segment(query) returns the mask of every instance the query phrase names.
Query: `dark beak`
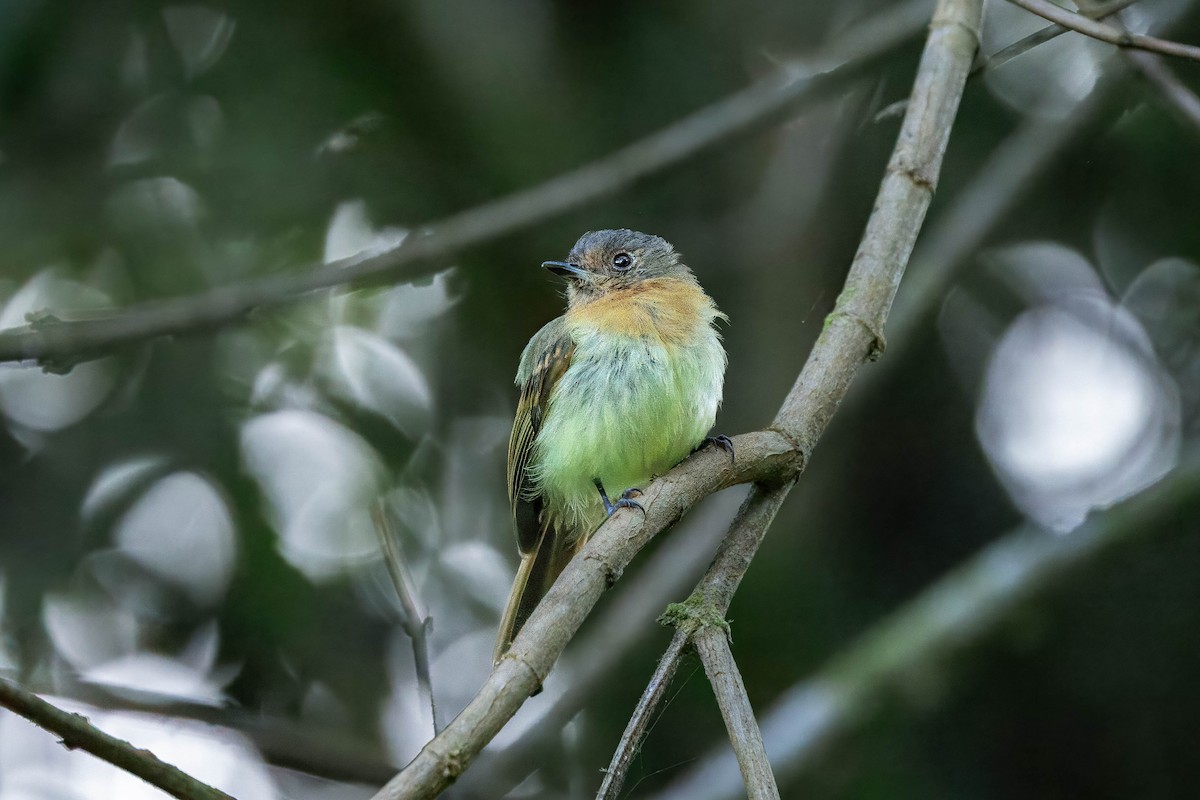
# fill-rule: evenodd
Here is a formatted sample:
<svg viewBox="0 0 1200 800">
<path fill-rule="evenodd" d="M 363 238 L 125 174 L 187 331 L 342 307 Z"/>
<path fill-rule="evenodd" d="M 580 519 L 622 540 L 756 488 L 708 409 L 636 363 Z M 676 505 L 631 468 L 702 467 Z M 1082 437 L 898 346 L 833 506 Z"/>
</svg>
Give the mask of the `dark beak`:
<svg viewBox="0 0 1200 800">
<path fill-rule="evenodd" d="M 557 275 L 570 278 L 581 279 L 585 279 L 588 273 L 578 265 L 572 263 L 556 261 L 545 261 L 542 266 Z"/>
</svg>

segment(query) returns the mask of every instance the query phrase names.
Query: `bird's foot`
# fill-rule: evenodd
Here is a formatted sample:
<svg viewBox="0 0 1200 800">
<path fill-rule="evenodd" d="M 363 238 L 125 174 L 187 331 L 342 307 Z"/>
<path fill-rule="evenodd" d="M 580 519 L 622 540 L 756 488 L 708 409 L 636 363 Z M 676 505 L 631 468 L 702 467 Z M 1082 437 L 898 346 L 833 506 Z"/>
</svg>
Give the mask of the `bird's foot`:
<svg viewBox="0 0 1200 800">
<path fill-rule="evenodd" d="M 642 495 L 641 489 L 635 488 L 627 488 L 620 496 L 615 503 L 610 501 L 600 480 L 594 478 L 594 483 L 599 493 L 607 515 L 611 517 L 618 508 L 632 508 L 642 512 L 644 518 L 646 514 L 643 506 L 631 498 Z"/>
<path fill-rule="evenodd" d="M 721 435 L 705 437 L 693 452 L 699 451 L 707 446 L 714 446 L 726 452 L 730 457 L 732 462 L 735 458 L 735 451 L 733 442 L 727 435 L 721 434 Z"/>
</svg>

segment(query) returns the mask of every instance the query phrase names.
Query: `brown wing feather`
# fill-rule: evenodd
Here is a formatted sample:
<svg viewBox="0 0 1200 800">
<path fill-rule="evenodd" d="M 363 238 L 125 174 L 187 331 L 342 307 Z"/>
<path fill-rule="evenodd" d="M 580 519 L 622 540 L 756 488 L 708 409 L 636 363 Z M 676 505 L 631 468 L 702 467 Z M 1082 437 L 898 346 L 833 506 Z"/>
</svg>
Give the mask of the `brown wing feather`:
<svg viewBox="0 0 1200 800">
<path fill-rule="evenodd" d="M 575 345 L 568 336 L 562 335 L 550 341 L 537 359 L 532 372 L 523 385 L 509 445 L 508 460 L 508 486 L 510 503 L 517 526 L 518 543 L 521 553 L 525 554 L 535 548 L 542 534 L 540 499 L 533 495 L 534 488 L 530 483 L 528 469 L 534 446 L 553 388 L 569 366 Z"/>
<path fill-rule="evenodd" d="M 500 624 L 494 655 L 496 663 L 508 649 L 514 637 L 573 553 L 543 513 L 544 503 L 530 480 L 529 467 L 533 451 L 554 387 L 570 365 L 574 344 L 557 319 L 534 337 L 522 359 L 522 373 L 527 369 L 526 358 L 531 359 L 532 368 L 523 384 L 509 445 L 508 462 L 508 489 L 522 561 Z"/>
</svg>

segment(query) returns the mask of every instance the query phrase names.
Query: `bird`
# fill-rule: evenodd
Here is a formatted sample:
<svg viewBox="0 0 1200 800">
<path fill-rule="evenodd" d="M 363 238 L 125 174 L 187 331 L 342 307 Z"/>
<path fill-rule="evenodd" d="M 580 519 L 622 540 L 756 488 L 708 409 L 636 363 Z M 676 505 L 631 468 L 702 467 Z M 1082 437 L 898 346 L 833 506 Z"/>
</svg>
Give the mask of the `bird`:
<svg viewBox="0 0 1200 800">
<path fill-rule="evenodd" d="M 605 519 L 622 507 L 646 512 L 636 500 L 644 483 L 665 472 L 707 442 L 714 443 L 732 454 L 732 442 L 725 436 L 709 437 L 722 397 L 727 358 L 716 324 L 728 321 L 671 244 L 661 237 L 627 229 L 589 231 L 580 237 L 564 261 L 546 261 L 541 266 L 566 280 L 567 311 L 541 328 L 523 350 L 515 379 L 520 395 L 508 449 L 508 492 L 521 561 L 500 625 L 492 661 L 497 665 L 538 603 L 568 563 Z"/>
</svg>

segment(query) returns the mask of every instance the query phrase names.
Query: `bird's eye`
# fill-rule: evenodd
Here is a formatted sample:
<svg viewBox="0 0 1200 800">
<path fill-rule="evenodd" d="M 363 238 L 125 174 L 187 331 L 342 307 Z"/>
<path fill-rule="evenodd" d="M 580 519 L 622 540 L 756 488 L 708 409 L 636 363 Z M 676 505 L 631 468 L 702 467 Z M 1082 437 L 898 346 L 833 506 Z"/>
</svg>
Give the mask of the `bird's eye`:
<svg viewBox="0 0 1200 800">
<path fill-rule="evenodd" d="M 614 268 L 618 271 L 626 271 L 633 265 L 633 258 L 627 253 L 622 252 L 614 255 L 612 262 Z"/>
</svg>

